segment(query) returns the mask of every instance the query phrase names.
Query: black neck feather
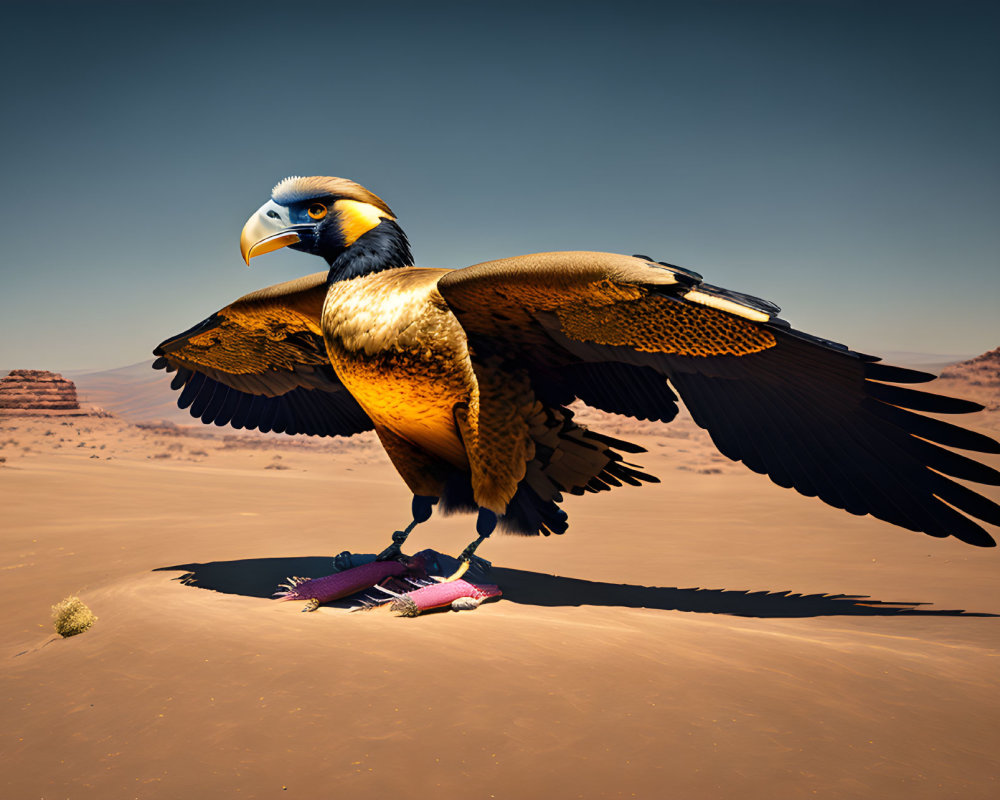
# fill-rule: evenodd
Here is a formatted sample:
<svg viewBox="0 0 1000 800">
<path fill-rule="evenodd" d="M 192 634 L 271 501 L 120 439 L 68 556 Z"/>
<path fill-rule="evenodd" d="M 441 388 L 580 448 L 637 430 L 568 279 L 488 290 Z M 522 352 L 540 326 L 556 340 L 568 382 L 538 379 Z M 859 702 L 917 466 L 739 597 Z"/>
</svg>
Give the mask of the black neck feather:
<svg viewBox="0 0 1000 800">
<path fill-rule="evenodd" d="M 414 265 L 406 235 L 394 220 L 383 219 L 380 223 L 359 238 L 330 262 L 329 282 L 344 280 L 389 269 Z"/>
</svg>

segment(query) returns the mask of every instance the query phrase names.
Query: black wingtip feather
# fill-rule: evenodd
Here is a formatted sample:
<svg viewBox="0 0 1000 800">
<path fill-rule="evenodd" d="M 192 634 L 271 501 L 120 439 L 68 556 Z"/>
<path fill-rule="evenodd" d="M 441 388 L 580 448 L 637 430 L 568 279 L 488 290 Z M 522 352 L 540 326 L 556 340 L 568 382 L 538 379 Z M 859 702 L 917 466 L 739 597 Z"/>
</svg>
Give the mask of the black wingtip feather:
<svg viewBox="0 0 1000 800">
<path fill-rule="evenodd" d="M 191 371 L 184 368 L 179 368 L 171 381 L 170 388 L 174 390 L 179 390 L 188 380 L 192 375 Z"/>
<path fill-rule="evenodd" d="M 187 409 L 194 401 L 200 391 L 206 380 L 206 376 L 201 373 L 195 373 L 187 383 L 177 400 L 177 404 L 180 409 Z"/>
<path fill-rule="evenodd" d="M 959 510 L 987 523 L 1000 526 L 1000 505 L 985 497 L 947 478 L 939 477 L 936 481 L 935 494 L 940 499 L 954 506 Z"/>
<path fill-rule="evenodd" d="M 647 452 L 647 448 L 637 444 L 588 430 L 584 434 L 585 438 L 591 439 L 599 442 L 603 445 L 630 453 L 642 453 Z"/>
<path fill-rule="evenodd" d="M 1000 454 L 1000 443 L 982 434 L 932 418 L 923 416 L 892 405 L 888 405 L 873 398 L 867 398 L 860 404 L 883 419 L 916 436 L 944 445 L 961 449 L 987 453 Z"/>
<path fill-rule="evenodd" d="M 866 391 L 872 397 L 889 404 L 913 410 L 932 413 L 957 414 L 978 412 L 985 408 L 981 404 L 971 401 L 868 380 L 865 384 Z"/>
<path fill-rule="evenodd" d="M 931 373 L 869 361 L 863 363 L 863 371 L 866 378 L 893 383 L 924 383 L 934 380 L 935 376 Z"/>
<path fill-rule="evenodd" d="M 197 394 L 191 406 L 190 411 L 191 415 L 196 418 L 201 418 L 215 395 L 219 385 L 214 380 L 206 379 Z"/>
</svg>

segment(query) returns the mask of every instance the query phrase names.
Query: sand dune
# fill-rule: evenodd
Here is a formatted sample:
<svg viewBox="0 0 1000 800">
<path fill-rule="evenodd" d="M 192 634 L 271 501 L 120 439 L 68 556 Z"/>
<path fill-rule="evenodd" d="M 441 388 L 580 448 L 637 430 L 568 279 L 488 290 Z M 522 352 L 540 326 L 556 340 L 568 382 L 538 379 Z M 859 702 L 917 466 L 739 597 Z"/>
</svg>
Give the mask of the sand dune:
<svg viewBox="0 0 1000 800">
<path fill-rule="evenodd" d="M 188 426 L 194 422 L 187 411 L 176 407 L 176 395 L 169 388 L 171 376 L 151 368 L 151 360 L 111 370 L 66 373 L 76 384 L 81 401 L 103 408 L 133 422 L 142 422 L 164 420 Z"/>
<path fill-rule="evenodd" d="M 385 610 L 351 614 L 324 608 L 312 615 L 266 598 L 287 574 L 319 575 L 339 550 L 373 553 L 407 517 L 408 494 L 370 435 L 336 443 L 239 436 L 195 438 L 176 428 L 136 428 L 119 419 L 39 420 L 0 420 L 4 533 L 0 543 L 4 603 L 2 797 L 328 797 L 417 796 L 446 792 L 481 798 L 672 797 L 995 798 L 1000 748 L 1000 591 L 996 552 L 911 534 L 869 518 L 855 518 L 778 488 L 736 465 L 716 465 L 709 443 L 683 422 L 670 436 L 647 436 L 644 463 L 664 484 L 569 500 L 570 532 L 546 539 L 495 537 L 482 550 L 506 596 L 474 611 L 398 619 Z M 65 641 L 51 635 L 48 607 L 70 593 L 80 595 L 100 618 L 92 631 Z M 471 519 L 435 519 L 413 534 L 413 547 L 456 553 L 471 537 Z"/>
</svg>

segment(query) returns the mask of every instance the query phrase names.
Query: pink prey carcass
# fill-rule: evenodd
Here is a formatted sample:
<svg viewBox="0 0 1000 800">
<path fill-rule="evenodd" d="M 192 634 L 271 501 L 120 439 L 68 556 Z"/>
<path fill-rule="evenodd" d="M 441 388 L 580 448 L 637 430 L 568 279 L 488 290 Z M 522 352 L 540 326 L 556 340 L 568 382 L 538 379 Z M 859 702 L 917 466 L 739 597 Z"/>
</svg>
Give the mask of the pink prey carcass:
<svg viewBox="0 0 1000 800">
<path fill-rule="evenodd" d="M 390 608 L 403 616 L 416 616 L 425 611 L 449 606 L 455 610 L 472 610 L 488 599 L 501 596 L 501 590 L 495 585 L 478 585 L 462 579 L 435 582 L 428 574 L 428 559 L 419 554 L 413 557 L 396 560 L 370 562 L 326 576 L 313 579 L 291 577 L 274 596 L 281 601 L 294 600 L 307 601 L 303 611 L 315 611 L 321 604 L 352 596 L 370 589 L 384 593 L 385 597 L 363 596 L 354 610 L 391 603 Z"/>
</svg>

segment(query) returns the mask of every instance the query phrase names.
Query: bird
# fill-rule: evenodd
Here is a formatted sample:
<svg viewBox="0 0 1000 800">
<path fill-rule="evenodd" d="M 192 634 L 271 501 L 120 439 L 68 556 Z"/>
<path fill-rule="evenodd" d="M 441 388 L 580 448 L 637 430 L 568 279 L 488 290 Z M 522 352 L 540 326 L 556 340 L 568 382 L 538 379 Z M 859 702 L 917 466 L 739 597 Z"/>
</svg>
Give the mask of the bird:
<svg viewBox="0 0 1000 800">
<path fill-rule="evenodd" d="M 461 575 L 494 529 L 528 536 L 563 534 L 569 521 L 560 504 L 566 496 L 659 482 L 628 459 L 645 448 L 591 429 L 574 418 L 574 401 L 611 414 L 669 424 L 683 404 L 723 455 L 783 486 L 855 515 L 868 514 L 905 529 L 985 547 L 996 543 L 981 523 L 1000 526 L 1000 505 L 955 480 L 1000 486 L 1000 471 L 955 450 L 1000 454 L 998 441 L 935 416 L 979 412 L 980 404 L 912 388 L 935 379 L 932 374 L 886 364 L 880 359 L 793 328 L 772 302 L 710 284 L 693 270 L 643 256 L 572 250 L 522 255 L 455 269 L 417 267 L 397 217 L 381 197 L 345 178 L 293 176 L 280 181 L 241 231 L 240 250 L 247 267 L 253 258 L 286 247 L 322 258 L 327 269 L 245 295 L 155 348 L 153 367 L 171 372 L 179 406 L 207 424 L 290 434 L 346 436 L 373 429 L 412 496 L 410 521 L 377 558 L 398 559 L 408 535 L 435 512 L 476 514 L 476 537 L 459 557 Z"/>
</svg>

